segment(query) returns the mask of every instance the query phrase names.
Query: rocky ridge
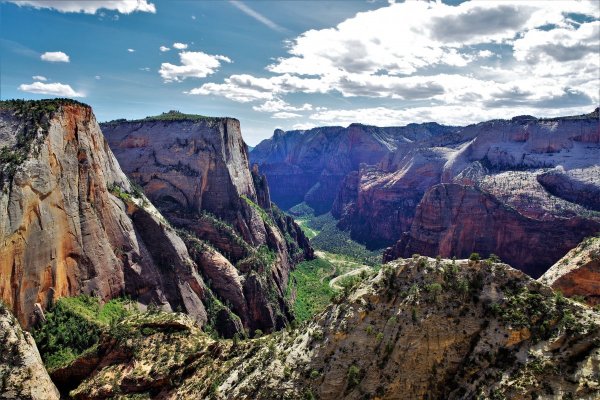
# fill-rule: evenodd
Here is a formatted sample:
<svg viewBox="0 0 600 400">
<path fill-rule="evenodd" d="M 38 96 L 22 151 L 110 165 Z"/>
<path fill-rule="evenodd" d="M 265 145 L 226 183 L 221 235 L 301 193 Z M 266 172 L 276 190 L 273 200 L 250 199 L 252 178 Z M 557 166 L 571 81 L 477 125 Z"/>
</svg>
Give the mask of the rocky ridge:
<svg viewBox="0 0 600 400">
<path fill-rule="evenodd" d="M 198 398 L 281 399 L 285 398 L 356 399 L 365 398 L 398 399 L 445 398 L 449 399 L 488 398 L 529 399 L 537 395 L 549 399 L 572 398 L 595 399 L 600 392 L 598 367 L 600 360 L 600 315 L 590 308 L 554 294 L 550 288 L 505 265 L 486 260 L 481 262 L 438 260 L 418 257 L 389 263 L 380 272 L 340 295 L 337 301 L 304 327 L 251 340 L 214 340 L 202 333 L 184 315 L 157 313 L 135 315 L 122 322 L 119 336 L 105 335 L 96 351 L 83 355 L 73 367 L 94 359 L 95 371 L 70 392 L 73 398 L 90 399 L 132 395 L 166 398 Z"/>
<path fill-rule="evenodd" d="M 312 255 L 312 250 L 299 229 L 276 210 L 266 211 L 256 204 L 257 196 L 250 170 L 240 170 L 245 160 L 245 152 L 239 143 L 230 143 L 229 153 L 224 149 L 220 160 L 212 159 L 212 175 L 231 178 L 230 185 L 213 194 L 219 201 L 204 193 L 201 200 L 205 206 L 213 204 L 215 213 L 223 206 L 237 229 L 207 211 L 194 223 L 172 228 L 180 215 L 169 207 L 164 208 L 173 221 L 169 221 L 152 204 L 137 184 L 132 184 L 122 171 L 99 127 L 89 106 L 69 100 L 58 99 L 33 102 L 11 101 L 3 102 L 0 107 L 1 179 L 0 207 L 5 211 L 0 216 L 0 297 L 13 310 L 23 327 L 33 326 L 43 319 L 43 313 L 57 298 L 87 293 L 106 301 L 116 297 L 129 296 L 144 306 L 157 306 L 167 311 L 181 310 L 191 316 L 198 325 L 226 336 L 251 333 L 255 329 L 269 330 L 283 326 L 290 316 L 282 293 L 287 283 L 287 273 L 296 261 Z M 223 257 L 225 250 L 217 248 L 221 243 L 233 253 L 239 249 L 239 259 Z M 194 234 L 194 229 L 214 234 L 223 241 L 210 242 L 209 237 Z M 242 186 L 245 192 L 235 192 L 229 204 L 221 197 Z M 268 187 L 265 180 L 260 186 L 262 202 L 268 197 Z M 242 278 L 237 268 L 246 272 Z"/>
<path fill-rule="evenodd" d="M 3 102 L 0 108 L 0 141 L 3 145 L 3 189 L 0 195 L 0 206 L 3 211 L 0 221 L 0 297 L 14 312 L 22 325 L 28 327 L 35 323 L 42 311 L 51 305 L 56 298 L 88 292 L 106 301 L 111 298 L 128 295 L 147 305 L 152 303 L 170 310 L 181 309 L 186 311 L 201 325 L 207 321 L 206 310 L 202 302 L 205 296 L 204 282 L 198 274 L 183 242 L 160 214 L 140 192 L 136 192 L 119 167 L 100 130 L 90 107 L 68 100 L 49 100 L 36 102 Z"/>
<path fill-rule="evenodd" d="M 582 299 L 590 305 L 600 305 L 600 236 L 586 238 L 576 247 L 569 252 L 540 277 L 540 282 L 550 286 L 554 289 L 561 292 L 566 296 L 571 297 L 577 296 Z"/>
<path fill-rule="evenodd" d="M 281 207 L 286 209 L 304 201 L 319 214 L 330 210 L 335 199 L 337 189 L 346 175 L 353 171 L 357 171 L 362 163 L 371 165 L 376 164 L 398 148 L 408 145 L 419 138 L 432 137 L 455 131 L 454 127 L 447 127 L 433 123 L 429 124 L 411 124 L 405 127 L 387 127 L 383 128 L 359 124 L 353 124 L 347 127 L 327 127 L 285 132 L 277 129 L 271 138 L 263 141 L 252 150 L 250 157 L 252 162 L 257 163 L 272 185 L 272 199 Z"/>
</svg>

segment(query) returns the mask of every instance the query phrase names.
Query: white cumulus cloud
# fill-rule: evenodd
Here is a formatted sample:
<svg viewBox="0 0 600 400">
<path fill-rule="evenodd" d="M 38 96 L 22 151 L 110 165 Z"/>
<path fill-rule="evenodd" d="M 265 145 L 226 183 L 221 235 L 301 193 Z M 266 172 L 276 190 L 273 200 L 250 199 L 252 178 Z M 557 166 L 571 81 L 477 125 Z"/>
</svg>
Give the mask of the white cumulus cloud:
<svg viewBox="0 0 600 400">
<path fill-rule="evenodd" d="M 173 48 L 180 50 L 183 50 L 188 48 L 188 45 L 184 43 L 176 42 L 174 43 L 173 44 Z"/>
<path fill-rule="evenodd" d="M 313 109 L 311 104 L 306 103 L 299 107 L 291 105 L 279 98 L 274 98 L 276 99 L 266 101 L 266 102 L 258 106 L 253 106 L 253 110 L 261 112 L 268 112 L 291 111 L 308 111 Z"/>
<path fill-rule="evenodd" d="M 300 114 L 289 112 L 277 112 L 272 115 L 271 118 L 280 119 L 289 119 L 293 118 L 302 117 L 302 115 Z"/>
<path fill-rule="evenodd" d="M 86 97 L 83 93 L 75 91 L 71 86 L 67 84 L 58 83 L 44 83 L 39 81 L 28 84 L 21 84 L 18 89 L 25 92 L 40 94 L 44 94 L 56 96 L 67 97 Z"/>
<path fill-rule="evenodd" d="M 231 59 L 222 55 L 212 55 L 201 52 L 182 52 L 179 54 L 181 65 L 176 65 L 169 63 L 162 63 L 159 72 L 165 82 L 181 81 L 187 78 L 204 78 L 216 72 L 223 62 L 232 63 Z"/>
<path fill-rule="evenodd" d="M 436 110 L 449 121 L 471 121 L 506 116 L 509 110 L 529 110 L 536 115 L 585 110 L 600 103 L 600 20 L 600 8 L 595 0 L 541 2 L 523 0 L 483 1 L 465 1 L 457 5 L 431 1 L 392 3 L 374 10 L 359 13 L 333 27 L 309 30 L 286 42 L 287 54 L 266 66 L 267 76 L 256 76 L 246 73 L 231 75 L 221 83 L 206 83 L 189 93 L 221 96 L 237 102 L 262 102 L 252 107 L 254 111 L 276 113 L 296 113 L 312 109 L 288 105 L 286 96 L 293 93 L 318 94 L 358 98 L 387 98 L 386 107 L 342 110 L 320 110 L 316 106 L 312 115 L 320 123 L 329 123 L 332 118 L 341 121 L 365 121 L 377 124 L 407 122 L 430 115 L 432 121 L 437 119 L 425 110 Z"/>
<path fill-rule="evenodd" d="M 39 75 L 34 75 L 36 76 L 32 76 L 32 79 L 36 81 L 47 81 L 47 78 L 43 76 Z"/>
<path fill-rule="evenodd" d="M 70 62 L 70 58 L 66 53 L 59 51 L 55 52 L 46 52 L 42 54 L 40 58 L 44 61 L 51 62 Z"/>
<path fill-rule="evenodd" d="M 165 46 L 160 46 L 160 48 L 159 48 L 161 52 L 166 52 L 170 50 L 170 48 Z"/>
<path fill-rule="evenodd" d="M 114 11 L 125 14 L 129 14 L 133 12 L 145 12 L 156 13 L 156 6 L 146 0 L 8 0 L 20 6 L 30 6 L 39 9 L 43 8 L 54 9 L 61 12 L 68 12 L 94 14 L 100 9 L 104 9 Z"/>
</svg>

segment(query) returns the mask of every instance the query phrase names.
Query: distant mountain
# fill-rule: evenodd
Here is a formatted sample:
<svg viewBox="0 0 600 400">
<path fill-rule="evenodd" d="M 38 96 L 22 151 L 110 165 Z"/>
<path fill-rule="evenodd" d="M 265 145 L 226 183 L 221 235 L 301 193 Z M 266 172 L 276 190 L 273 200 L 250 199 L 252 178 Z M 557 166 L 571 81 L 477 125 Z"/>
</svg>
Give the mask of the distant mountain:
<svg viewBox="0 0 600 400">
<path fill-rule="evenodd" d="M 351 124 L 348 128 L 336 127 L 326 127 L 285 132 L 277 129 L 271 138 L 260 142 L 250 155 L 250 162 L 257 163 L 272 185 L 271 195 L 274 202 L 285 210 L 304 201 L 319 214 L 329 211 L 334 203 L 339 185 L 348 173 L 358 170 L 361 164 L 374 165 L 385 159 L 396 150 L 421 139 L 436 137 L 455 132 L 457 128 L 431 124 L 412 124 L 405 127 L 396 127 L 382 128 L 359 124 Z"/>
<path fill-rule="evenodd" d="M 318 213 L 330 211 L 339 219 L 339 226 L 351 230 L 352 236 L 372 247 L 388 246 L 402 240 L 387 252 L 386 260 L 419 252 L 423 254 L 465 257 L 475 250 L 485 254 L 495 253 L 508 262 L 537 277 L 584 238 L 600 229 L 600 139 L 598 109 L 590 114 L 546 119 L 522 116 L 507 120 L 495 120 L 462 127 L 447 127 L 431 123 L 392 128 L 381 128 L 354 124 L 346 128 L 337 127 L 317 128 L 305 131 L 276 131 L 273 137 L 260 143 L 250 156 L 273 184 L 272 199 L 285 209 L 303 201 Z M 487 199 L 506 211 L 489 216 L 494 223 L 482 224 L 482 220 L 469 211 L 478 204 L 461 204 L 459 199 L 451 198 L 443 205 L 437 196 L 425 196 L 429 191 L 440 194 L 439 184 L 455 184 L 466 188 L 450 192 L 457 195 L 471 193 L 470 198 L 479 202 Z M 561 239 L 558 243 L 544 240 L 545 231 L 555 232 Z M 433 215 L 448 215 L 449 221 L 439 224 Z M 502 235 L 502 230 L 515 224 L 521 228 Z M 459 211 L 465 215 L 459 220 L 452 216 Z M 464 223 L 469 229 L 459 229 Z M 461 235 L 468 230 L 470 237 Z"/>
</svg>

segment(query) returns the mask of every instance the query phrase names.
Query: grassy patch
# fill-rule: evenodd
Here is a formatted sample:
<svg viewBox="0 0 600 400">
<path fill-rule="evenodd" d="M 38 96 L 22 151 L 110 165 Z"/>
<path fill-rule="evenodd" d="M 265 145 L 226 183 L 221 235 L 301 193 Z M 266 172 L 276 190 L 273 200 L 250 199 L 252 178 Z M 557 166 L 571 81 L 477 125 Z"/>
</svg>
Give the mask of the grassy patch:
<svg viewBox="0 0 600 400">
<path fill-rule="evenodd" d="M 308 224 L 310 223 L 310 219 L 308 218 L 297 218 L 299 219 L 295 219 L 295 221 L 300 227 L 308 239 L 312 239 L 317 236 L 320 232 L 309 227 Z"/>
<path fill-rule="evenodd" d="M 261 207 L 245 195 L 241 195 L 240 197 L 251 207 L 257 211 L 264 223 L 273 226 L 274 224 L 273 218 Z"/>
<path fill-rule="evenodd" d="M 126 300 L 120 299 L 114 299 L 101 306 L 98 298 L 85 295 L 81 296 L 60 298 L 56 303 L 46 314 L 47 321 L 41 327 L 32 332 L 47 369 L 52 370 L 67 365 L 79 355 L 95 345 L 98 341 L 101 333 L 107 328 L 131 314 Z"/>
<path fill-rule="evenodd" d="M 335 267 L 325 259 L 315 259 L 310 261 L 305 261 L 297 265 L 296 269 L 292 271 L 288 290 L 288 294 L 291 293 L 291 289 L 295 286 L 296 292 L 296 298 L 293 307 L 294 315 L 299 322 L 305 321 L 309 319 L 326 308 L 334 292 L 329 286 L 329 276 Z"/>
<path fill-rule="evenodd" d="M 311 240 L 311 244 L 316 249 L 332 253 L 345 255 L 359 262 L 369 265 L 378 265 L 381 261 L 381 251 L 376 251 L 369 250 L 363 245 L 353 240 L 350 236 L 350 232 L 341 230 L 337 226 L 337 222 L 330 213 L 325 214 L 306 221 L 306 227 L 318 232 Z"/>
</svg>

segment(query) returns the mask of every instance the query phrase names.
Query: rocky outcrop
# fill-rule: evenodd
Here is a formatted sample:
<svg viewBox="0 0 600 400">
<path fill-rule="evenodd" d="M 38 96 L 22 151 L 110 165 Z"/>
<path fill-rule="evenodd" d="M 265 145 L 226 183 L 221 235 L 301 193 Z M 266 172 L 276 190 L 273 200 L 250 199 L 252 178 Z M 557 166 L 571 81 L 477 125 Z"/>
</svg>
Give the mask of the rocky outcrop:
<svg viewBox="0 0 600 400">
<path fill-rule="evenodd" d="M 34 324 L 34 308 L 39 304 L 44 310 L 58 297 L 89 293 L 105 301 L 116 296 L 130 296 L 145 305 L 156 304 L 167 310 L 180 309 L 188 313 L 202 326 L 208 319 L 203 302 L 205 295 L 204 284 L 182 241 L 159 213 L 140 192 L 135 190 L 121 170 L 101 132 L 90 107 L 70 100 L 44 100 L 35 102 L 11 101 L 1 103 L 0 110 L 0 146 L 2 150 L 2 190 L 0 199 L 0 297 L 13 311 L 24 327 Z"/>
<path fill-rule="evenodd" d="M 121 338 L 105 338 L 95 352 L 82 355 L 80 359 L 102 357 L 97 369 L 70 393 L 75 399 L 97 399 L 133 394 L 155 398 L 176 399 L 207 398 L 265 399 L 282 398 L 355 399 L 370 398 L 399 399 L 442 398 L 446 399 L 497 398 L 597 398 L 600 393 L 597 377 L 600 352 L 598 340 L 600 315 L 590 308 L 555 295 L 550 288 L 503 264 L 414 258 L 388 264 L 375 276 L 369 277 L 301 329 L 281 332 L 257 339 L 244 341 L 214 340 L 202 333 L 183 316 L 158 313 L 132 317 L 120 323 Z M 125 358 L 123 348 L 135 349 Z"/>
<path fill-rule="evenodd" d="M 266 331 L 283 327 L 291 317 L 284 296 L 290 270 L 296 262 L 312 257 L 312 249 L 299 227 L 290 219 L 282 216 L 272 207 L 267 179 L 255 167 L 250 171 L 246 147 L 242 139 L 239 121 L 229 118 L 211 118 L 170 113 L 168 120 L 159 117 L 136 121 L 115 121 L 102 125 L 103 132 L 123 169 L 157 207 L 170 223 L 186 231 L 188 247 L 197 239 L 208 245 L 206 252 L 195 251 L 194 259 L 199 266 L 206 281 L 223 304 L 229 304 L 248 330 L 260 329 Z"/>
<path fill-rule="evenodd" d="M 576 216 L 569 218 L 555 218 L 540 220 L 527 217 L 500 201 L 495 197 L 475 187 L 456 184 L 441 184 L 433 187 L 426 193 L 419 205 L 411 228 L 394 247 L 385 251 L 384 262 L 401 257 L 408 257 L 413 254 L 440 255 L 444 257 L 467 257 L 473 252 L 477 252 L 486 257 L 491 254 L 495 254 L 508 263 L 515 263 L 522 270 L 532 276 L 539 277 L 544 271 L 564 254 L 574 247 L 585 237 L 600 229 L 600 222 L 592 221 Z"/>
<path fill-rule="evenodd" d="M 598 181 L 600 180 L 600 165 L 594 165 L 587 168 L 577 169 L 566 171 L 560 167 L 537 176 L 538 182 L 550 193 L 555 196 L 580 205 L 591 210 L 600 211 L 600 186 Z"/>
<path fill-rule="evenodd" d="M 589 305 L 596 305 L 600 304 L 600 236 L 586 238 L 578 246 L 569 252 L 540 277 L 539 281 L 559 291 L 568 297 L 578 297 L 584 299 Z"/>
<path fill-rule="evenodd" d="M 46 400 L 58 400 L 60 396 L 58 391 L 45 369 L 33 338 L 28 332 L 22 330 L 17 321 L 4 304 L 0 303 L 0 399 Z"/>
</svg>

